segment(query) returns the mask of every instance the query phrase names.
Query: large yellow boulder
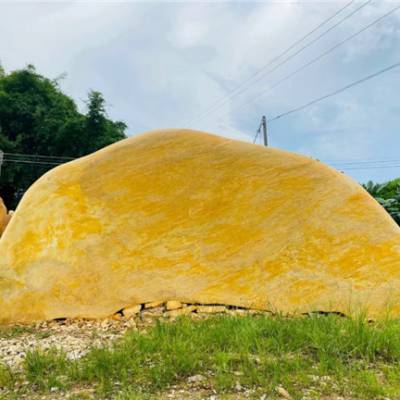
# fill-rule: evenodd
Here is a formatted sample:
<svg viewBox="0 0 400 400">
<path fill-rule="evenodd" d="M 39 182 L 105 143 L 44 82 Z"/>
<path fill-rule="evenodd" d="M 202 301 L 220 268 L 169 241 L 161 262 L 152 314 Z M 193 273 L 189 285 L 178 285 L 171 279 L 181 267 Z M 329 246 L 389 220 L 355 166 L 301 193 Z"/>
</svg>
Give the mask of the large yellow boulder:
<svg viewBox="0 0 400 400">
<path fill-rule="evenodd" d="M 390 309 L 394 315 L 400 315 L 400 230 L 383 208 L 356 183 L 341 173 L 315 160 L 285 151 L 253 145 L 203 133 L 185 130 L 164 130 L 149 133 L 122 141 L 88 156 L 55 168 L 37 181 L 26 193 L 0 242 L 0 320 L 4 322 L 71 317 L 105 317 L 123 308 L 146 302 L 174 300 L 189 304 L 224 304 L 292 313 L 315 311 L 336 311 L 346 313 L 362 310 L 372 317 Z"/>
</svg>

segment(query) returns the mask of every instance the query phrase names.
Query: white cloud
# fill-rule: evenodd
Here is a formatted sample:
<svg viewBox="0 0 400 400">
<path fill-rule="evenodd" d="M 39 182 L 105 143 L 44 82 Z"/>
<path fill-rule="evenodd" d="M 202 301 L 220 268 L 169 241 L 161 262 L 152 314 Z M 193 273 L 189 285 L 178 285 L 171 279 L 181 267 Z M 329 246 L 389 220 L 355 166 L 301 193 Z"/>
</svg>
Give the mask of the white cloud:
<svg viewBox="0 0 400 400">
<path fill-rule="evenodd" d="M 68 77 L 62 87 L 81 104 L 89 89 L 97 89 L 103 92 L 109 104 L 109 115 L 128 122 L 130 133 L 136 133 L 150 128 L 180 126 L 206 110 L 286 48 L 345 4 L 334 2 L 295 2 L 291 1 L 269 2 L 197 2 L 76 1 L 44 3 L 32 2 L 4 3 L 0 2 L 0 58 L 7 70 L 18 68 L 32 62 L 42 74 L 53 77 L 67 71 Z M 252 100 L 269 86 L 325 50 L 393 7 L 396 2 L 380 2 L 371 4 L 289 62 L 232 100 L 227 101 L 215 112 L 193 122 L 190 126 L 249 141 L 263 113 L 272 116 L 307 102 L 391 63 L 400 57 L 400 11 L 260 98 Z M 400 88 L 399 75 L 394 72 L 293 116 L 278 121 L 270 126 L 272 144 L 320 158 L 363 158 L 378 153 L 383 157 L 395 154 L 395 144 L 400 145 L 398 138 L 399 112 L 395 106 Z M 361 3 L 356 3 L 340 15 L 345 15 Z M 400 171 L 386 171 L 387 177 Z"/>
</svg>

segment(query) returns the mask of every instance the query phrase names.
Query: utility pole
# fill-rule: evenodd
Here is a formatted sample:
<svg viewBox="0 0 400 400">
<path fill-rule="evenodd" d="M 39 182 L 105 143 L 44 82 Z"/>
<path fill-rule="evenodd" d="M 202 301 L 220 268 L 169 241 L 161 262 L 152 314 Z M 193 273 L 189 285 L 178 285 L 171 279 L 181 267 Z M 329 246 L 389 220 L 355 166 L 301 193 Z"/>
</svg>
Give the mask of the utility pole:
<svg viewBox="0 0 400 400">
<path fill-rule="evenodd" d="M 260 133 L 262 128 L 263 134 L 263 138 L 264 146 L 268 146 L 267 127 L 267 120 L 265 116 L 262 116 L 262 118 L 258 128 L 256 134 L 253 139 L 253 144 L 255 144 Z"/>
<path fill-rule="evenodd" d="M 263 132 L 263 136 L 264 146 L 268 146 L 267 128 L 267 121 L 265 116 L 262 116 L 261 125 Z"/>
</svg>

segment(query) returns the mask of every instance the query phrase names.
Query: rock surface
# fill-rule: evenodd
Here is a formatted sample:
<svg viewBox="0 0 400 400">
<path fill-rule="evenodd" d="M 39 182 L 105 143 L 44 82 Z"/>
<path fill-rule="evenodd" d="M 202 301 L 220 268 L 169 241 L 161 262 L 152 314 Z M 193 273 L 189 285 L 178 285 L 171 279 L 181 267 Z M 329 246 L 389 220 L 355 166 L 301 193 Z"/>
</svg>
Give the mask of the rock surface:
<svg viewBox="0 0 400 400">
<path fill-rule="evenodd" d="M 361 309 L 371 316 L 386 312 L 387 306 L 396 315 L 400 315 L 400 230 L 390 217 L 360 186 L 344 175 L 314 160 L 295 154 L 187 130 L 164 130 L 130 138 L 82 158 L 55 168 L 37 181 L 26 193 L 0 242 L 0 321 L 5 322 L 38 320 L 65 317 L 103 317 L 137 304 L 174 300 L 189 304 L 221 304 L 283 312 L 336 311 L 346 313 Z"/>
<path fill-rule="evenodd" d="M 141 305 L 137 305 L 135 306 L 129 307 L 124 309 L 123 311 L 123 315 L 127 317 L 133 316 L 137 314 L 141 311 L 142 307 Z"/>
<path fill-rule="evenodd" d="M 174 318 L 181 316 L 188 315 L 193 312 L 197 310 L 197 306 L 192 305 L 181 308 L 165 312 L 165 314 L 163 314 L 167 317 Z"/>
<path fill-rule="evenodd" d="M 0 236 L 1 236 L 8 222 L 8 218 L 7 209 L 1 197 L 0 198 Z"/>
<path fill-rule="evenodd" d="M 166 309 L 169 310 L 175 310 L 181 308 L 183 306 L 181 302 L 173 300 L 166 302 Z"/>
</svg>

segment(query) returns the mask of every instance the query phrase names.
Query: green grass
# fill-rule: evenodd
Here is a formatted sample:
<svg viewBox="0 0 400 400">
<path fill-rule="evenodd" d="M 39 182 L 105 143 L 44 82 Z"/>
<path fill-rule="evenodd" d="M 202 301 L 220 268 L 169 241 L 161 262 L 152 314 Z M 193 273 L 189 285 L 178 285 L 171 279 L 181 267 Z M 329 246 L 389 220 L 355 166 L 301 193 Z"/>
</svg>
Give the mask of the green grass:
<svg viewBox="0 0 400 400">
<path fill-rule="evenodd" d="M 29 334 L 33 334 L 39 339 L 43 339 L 51 336 L 51 332 L 46 330 L 37 330 L 34 326 L 22 325 L 18 325 L 14 326 L 8 325 L 10 326 L 0 326 L 0 339 L 14 339 Z"/>
<path fill-rule="evenodd" d="M 35 328 L 31 326 L 3 326 L 1 327 L 0 328 L 0 338 L 3 339 L 11 339 L 16 338 L 25 334 L 35 333 Z"/>
<path fill-rule="evenodd" d="M 82 359 L 75 361 L 68 360 L 65 355 L 54 350 L 47 353 L 33 351 L 27 355 L 22 374 L 5 368 L 0 370 L 0 386 L 13 388 L 19 380 L 29 380 L 31 389 L 40 394 L 55 388 L 66 391 L 76 387 L 96 387 L 97 398 L 135 399 L 160 398 L 172 385 L 187 388 L 187 378 L 198 373 L 206 377 L 201 386 L 206 390 L 214 389 L 223 396 L 236 391 L 239 383 L 243 389 L 254 389 L 254 399 L 265 393 L 269 399 L 277 397 L 276 387 L 281 384 L 296 400 L 303 397 L 316 398 L 334 395 L 357 399 L 400 399 L 400 320 L 390 320 L 368 323 L 364 318 L 350 319 L 334 316 L 318 316 L 293 318 L 273 317 L 228 317 L 224 316 L 195 321 L 188 318 L 179 319 L 173 323 L 159 323 L 147 333 L 131 332 L 111 348 L 94 348 Z"/>
</svg>

